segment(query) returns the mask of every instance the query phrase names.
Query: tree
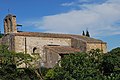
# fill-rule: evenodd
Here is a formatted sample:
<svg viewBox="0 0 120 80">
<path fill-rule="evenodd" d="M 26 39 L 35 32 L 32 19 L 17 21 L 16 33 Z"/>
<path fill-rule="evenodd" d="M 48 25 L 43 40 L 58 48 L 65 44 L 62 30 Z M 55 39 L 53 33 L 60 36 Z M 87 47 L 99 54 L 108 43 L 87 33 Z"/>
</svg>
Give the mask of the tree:
<svg viewBox="0 0 120 80">
<path fill-rule="evenodd" d="M 39 80 L 39 77 L 38 79 L 36 72 L 35 74 L 34 68 L 30 67 L 18 67 L 21 65 L 27 63 L 29 66 L 30 62 L 31 62 L 35 59 L 28 54 L 18 53 L 11 51 L 8 50 L 8 46 L 4 45 L 3 45 L 1 46 L 0 47 L 0 79 L 5 80 Z"/>
<path fill-rule="evenodd" d="M 114 54 L 120 56 L 120 47 L 118 47 L 113 49 L 108 53 Z"/>
<path fill-rule="evenodd" d="M 118 47 L 119 48 L 112 49 L 108 54 L 104 55 L 103 60 L 103 64 L 106 64 L 102 66 L 105 66 L 103 67 L 104 71 L 104 75 L 105 74 L 109 75 L 114 73 L 115 74 L 120 73 L 120 48 Z"/>
<path fill-rule="evenodd" d="M 119 75 L 120 71 L 120 48 L 118 48 L 120 47 L 116 48 L 112 50 L 109 52 L 107 53 L 109 54 L 105 54 L 102 59 L 103 59 L 103 60 L 100 67 L 101 67 L 101 72 L 102 70 L 103 75 L 105 75 L 105 77 L 109 78 L 111 80 L 119 80 L 120 78 L 120 73 Z"/>
<path fill-rule="evenodd" d="M 89 80 L 87 79 L 95 80 L 99 78 L 99 76 L 100 78 L 102 74 L 100 73 L 99 66 L 101 61 L 100 60 L 102 59 L 98 59 L 102 57 L 99 56 L 99 58 L 96 54 L 96 57 L 88 54 L 89 53 L 75 53 L 73 54 L 72 54 L 64 56 L 64 58 L 60 61 L 61 65 L 61 67 L 58 66 L 58 65 L 49 71 L 48 72 L 46 75 L 46 78 L 44 79 L 49 80 L 56 80 L 54 79 L 58 80 L 62 80 L 60 79 L 65 80 Z"/>
<path fill-rule="evenodd" d="M 82 34 L 84 37 L 85 35 L 84 30 Z"/>
<path fill-rule="evenodd" d="M 1 39 L 3 35 L 0 30 L 0 37 Z"/>
<path fill-rule="evenodd" d="M 87 35 L 85 36 L 90 37 L 90 35 L 87 29 L 86 34 Z"/>
<path fill-rule="evenodd" d="M 120 59 L 119 57 L 111 55 L 112 54 L 107 54 L 107 53 L 105 54 L 103 53 L 98 49 L 94 50 L 89 51 L 91 52 L 85 53 L 76 53 L 64 56 L 64 58 L 60 61 L 61 67 L 58 65 L 57 65 L 52 69 L 50 69 L 47 73 L 45 77 L 45 80 L 119 80 L 120 78 L 119 70 Z"/>
</svg>

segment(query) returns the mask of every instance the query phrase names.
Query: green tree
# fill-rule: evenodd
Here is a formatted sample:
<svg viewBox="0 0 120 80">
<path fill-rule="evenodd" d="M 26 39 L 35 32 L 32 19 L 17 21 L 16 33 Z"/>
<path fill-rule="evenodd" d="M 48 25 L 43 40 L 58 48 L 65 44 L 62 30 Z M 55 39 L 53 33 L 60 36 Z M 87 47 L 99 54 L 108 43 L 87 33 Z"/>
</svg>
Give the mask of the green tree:
<svg viewBox="0 0 120 80">
<path fill-rule="evenodd" d="M 18 53 L 11 51 L 8 50 L 8 46 L 4 45 L 1 46 L 0 47 L 0 79 L 3 80 L 39 80 L 39 77 L 38 79 L 36 72 L 35 74 L 34 68 L 30 67 L 31 66 L 25 67 L 19 67 L 20 65 L 28 63 L 26 64 L 29 65 L 30 63 L 31 62 L 35 59 L 28 54 L 20 53 Z"/>
<path fill-rule="evenodd" d="M 100 73 L 99 66 L 101 61 L 100 60 L 102 59 L 98 59 L 102 57 L 100 56 L 98 57 L 96 53 L 96 55 L 92 53 L 91 55 L 87 53 L 75 53 L 73 54 L 72 54 L 64 56 L 64 58 L 60 61 L 61 65 L 61 67 L 58 66 L 58 65 L 51 70 L 46 74 L 46 78 L 44 79 L 49 80 L 62 80 L 60 79 L 65 80 L 89 80 L 87 79 L 95 80 L 99 78 L 99 76 L 100 78 L 102 74 Z M 98 53 L 99 55 L 99 52 Z"/>
<path fill-rule="evenodd" d="M 120 58 L 111 53 L 112 54 L 108 53 L 105 53 L 107 54 L 101 53 L 102 52 L 98 49 L 94 50 L 89 51 L 91 52 L 85 53 L 76 53 L 64 56 L 64 58 L 60 61 L 61 67 L 57 65 L 52 69 L 48 71 L 48 72 L 45 77 L 45 80 L 118 80 L 120 79 L 119 68 Z"/>
<path fill-rule="evenodd" d="M 120 71 L 120 48 L 118 48 L 120 47 L 116 48 L 112 50 L 103 56 L 103 60 L 101 64 L 101 70 L 104 76 L 109 80 L 119 80 L 120 78 L 120 73 L 119 75 Z"/>
<path fill-rule="evenodd" d="M 83 31 L 82 35 L 85 36 L 85 32 Z"/>
<path fill-rule="evenodd" d="M 114 55 L 120 56 L 120 47 L 118 47 L 113 49 L 108 53 L 112 54 L 116 54 Z"/>
<path fill-rule="evenodd" d="M 87 29 L 86 34 L 87 35 L 85 36 L 90 37 L 90 35 Z"/>
<path fill-rule="evenodd" d="M 0 37 L 1 39 L 3 35 L 0 30 Z"/>
</svg>

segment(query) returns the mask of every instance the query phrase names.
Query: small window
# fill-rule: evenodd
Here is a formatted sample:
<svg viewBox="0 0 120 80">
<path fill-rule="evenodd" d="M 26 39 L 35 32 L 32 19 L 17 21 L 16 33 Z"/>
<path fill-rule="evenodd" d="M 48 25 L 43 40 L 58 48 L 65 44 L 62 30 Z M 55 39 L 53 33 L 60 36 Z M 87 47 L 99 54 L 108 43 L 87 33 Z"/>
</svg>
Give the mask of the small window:
<svg viewBox="0 0 120 80">
<path fill-rule="evenodd" d="M 49 46 L 61 46 L 59 45 L 46 45 Z"/>
<path fill-rule="evenodd" d="M 11 19 L 9 17 L 10 25 L 10 31 L 14 30 L 13 29 L 12 30 L 13 26 Z"/>
<path fill-rule="evenodd" d="M 35 46 L 33 49 L 33 53 L 36 53 L 37 48 Z"/>
</svg>

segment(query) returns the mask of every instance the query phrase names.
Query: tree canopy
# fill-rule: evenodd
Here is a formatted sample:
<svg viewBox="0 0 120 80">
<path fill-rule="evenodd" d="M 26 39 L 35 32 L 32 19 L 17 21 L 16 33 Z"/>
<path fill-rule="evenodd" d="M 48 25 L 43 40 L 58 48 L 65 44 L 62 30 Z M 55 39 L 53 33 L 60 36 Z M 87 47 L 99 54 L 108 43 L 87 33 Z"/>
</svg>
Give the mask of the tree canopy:
<svg viewBox="0 0 120 80">
<path fill-rule="evenodd" d="M 90 35 L 87 29 L 86 34 L 87 35 L 85 36 L 90 37 Z"/>
<path fill-rule="evenodd" d="M 45 72 L 44 73 L 44 80 L 120 80 L 120 47 L 119 47 L 117 48 L 116 48 L 107 53 L 102 53 L 99 49 L 93 50 L 90 51 L 86 53 L 84 52 L 77 53 L 73 53 L 68 55 L 65 55 L 58 63 L 54 68 L 50 69 Z M 42 75 L 39 71 L 36 70 L 36 68 L 32 67 L 30 63 L 35 60 L 36 62 L 36 59 L 28 54 L 20 53 L 13 52 L 8 50 L 8 48 L 6 45 L 2 45 L 1 47 L 0 45 L 0 80 L 43 80 Z M 18 67 L 22 64 L 29 65 L 29 66 L 22 68 L 24 67 Z"/>
<path fill-rule="evenodd" d="M 13 52 L 8 50 L 8 46 L 4 45 L 3 45 L 1 46 L 0 47 L 0 80 L 39 80 L 39 77 L 38 79 L 36 72 L 35 74 L 35 69 L 31 67 L 27 66 L 29 67 L 18 67 L 23 64 L 26 65 L 26 64 L 29 65 L 30 63 L 31 62 L 35 59 L 28 54 L 20 53 Z"/>
<path fill-rule="evenodd" d="M 85 32 L 83 31 L 82 35 L 85 36 Z"/>
<path fill-rule="evenodd" d="M 76 53 L 64 56 L 64 57 L 60 62 L 61 66 L 57 65 L 52 69 L 49 70 L 45 77 L 46 80 L 119 80 L 120 78 L 120 73 L 119 75 L 120 71 L 119 72 L 120 68 L 120 56 L 118 56 L 112 52 L 114 52 L 114 50 L 110 51 L 110 52 L 105 54 L 100 52 L 100 50 L 96 49 L 98 50 L 92 50 L 88 53 Z M 118 53 L 120 49 L 118 48 L 117 47 L 118 52 L 116 52 L 116 48 L 115 51 L 117 54 Z"/>
</svg>

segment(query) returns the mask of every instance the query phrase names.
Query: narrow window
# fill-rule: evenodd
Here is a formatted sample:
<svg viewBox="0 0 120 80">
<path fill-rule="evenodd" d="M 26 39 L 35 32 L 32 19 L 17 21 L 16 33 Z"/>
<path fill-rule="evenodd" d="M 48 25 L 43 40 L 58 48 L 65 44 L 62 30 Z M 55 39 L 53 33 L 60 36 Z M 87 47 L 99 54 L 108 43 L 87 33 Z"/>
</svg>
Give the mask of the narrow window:
<svg viewBox="0 0 120 80">
<path fill-rule="evenodd" d="M 11 19 L 9 17 L 10 25 L 10 31 L 13 31 L 13 27 Z"/>
<path fill-rule="evenodd" d="M 35 53 L 37 49 L 35 46 L 33 49 L 33 53 Z"/>
</svg>

